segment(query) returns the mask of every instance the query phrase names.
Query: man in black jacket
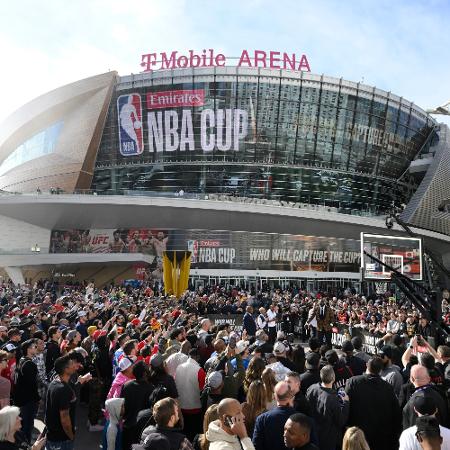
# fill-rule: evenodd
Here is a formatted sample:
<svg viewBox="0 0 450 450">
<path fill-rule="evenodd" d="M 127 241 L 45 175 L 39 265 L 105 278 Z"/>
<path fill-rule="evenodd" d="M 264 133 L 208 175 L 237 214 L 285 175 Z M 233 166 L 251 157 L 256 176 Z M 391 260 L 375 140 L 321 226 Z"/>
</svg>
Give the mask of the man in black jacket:
<svg viewBox="0 0 450 450">
<path fill-rule="evenodd" d="M 348 419 L 349 411 L 349 397 L 346 395 L 341 399 L 337 393 L 332 387 L 335 381 L 335 374 L 332 366 L 326 365 L 320 371 L 321 382 L 310 386 L 307 392 L 307 399 L 311 406 L 312 410 L 312 415 L 317 425 L 319 440 L 319 448 L 322 450 L 335 450 L 337 446 L 342 440 L 343 435 L 342 431 Z"/>
<path fill-rule="evenodd" d="M 300 380 L 301 384 L 300 388 L 301 392 L 305 395 L 309 387 L 314 384 L 320 382 L 320 370 L 319 372 L 320 357 L 317 353 L 311 352 L 306 355 L 305 369 L 307 370 L 302 374 L 300 376 Z"/>
<path fill-rule="evenodd" d="M 186 437 L 177 426 L 179 422 L 179 412 L 177 403 L 173 398 L 167 397 L 155 403 L 153 410 L 153 417 L 156 423 L 156 426 L 151 425 L 142 431 L 141 444 L 145 449 L 147 439 L 149 439 L 156 434 L 165 436 L 170 441 L 170 450 L 192 450 L 192 446 Z"/>
<path fill-rule="evenodd" d="M 366 362 L 361 359 L 357 357 L 353 354 L 354 350 L 354 346 L 350 340 L 348 340 L 343 342 L 342 346 L 342 350 L 345 354 L 344 360 L 346 365 L 350 368 L 351 371 L 354 376 L 358 375 L 362 375 L 366 370 Z"/>
<path fill-rule="evenodd" d="M 47 377 L 54 368 L 54 364 L 57 358 L 59 358 L 61 355 L 59 340 L 61 337 L 61 331 L 57 326 L 53 326 L 48 329 L 48 341 L 46 345 L 46 350 L 45 361 L 46 371 Z"/>
<path fill-rule="evenodd" d="M 430 383 L 430 377 L 426 368 L 420 365 L 415 365 L 411 368 L 410 379 L 411 383 L 415 386 L 415 390 L 404 407 L 403 410 L 403 430 L 415 425 L 417 416 L 414 410 L 414 402 L 417 397 L 431 398 L 437 406 L 438 411 L 436 416 L 442 426 L 448 427 L 448 417 L 447 404 L 443 397 L 438 391 L 434 385 Z"/>
<path fill-rule="evenodd" d="M 14 404 L 20 408 L 20 414 L 22 418 L 22 430 L 30 444 L 32 432 L 34 425 L 34 420 L 37 414 L 40 397 L 38 391 L 38 370 L 36 365 L 31 358 L 37 354 L 37 345 L 36 340 L 31 339 L 24 342 L 21 349 L 24 356 L 20 360 L 16 368 L 16 384 L 14 394 Z"/>
<path fill-rule="evenodd" d="M 304 414 L 311 417 L 311 407 L 308 401 L 305 396 L 300 389 L 301 385 L 300 376 L 297 372 L 290 372 L 285 376 L 285 380 L 288 384 L 291 390 L 294 395 L 294 407 L 298 413 Z"/>
<path fill-rule="evenodd" d="M 346 393 L 348 394 L 350 402 L 350 411 L 349 415 L 348 426 L 356 426 L 362 429 L 364 432 L 371 450 L 398 450 L 398 440 L 401 430 L 401 411 L 392 386 L 383 380 L 380 376 L 381 371 L 383 367 L 383 361 L 379 358 L 375 357 L 368 361 L 366 373 L 362 375 L 353 377 L 348 380 L 346 384 Z"/>
<path fill-rule="evenodd" d="M 243 328 L 247 333 L 248 336 L 255 336 L 257 327 L 256 324 L 255 320 L 253 316 L 253 307 L 251 306 L 247 306 L 246 308 L 246 312 L 243 317 Z"/>
</svg>

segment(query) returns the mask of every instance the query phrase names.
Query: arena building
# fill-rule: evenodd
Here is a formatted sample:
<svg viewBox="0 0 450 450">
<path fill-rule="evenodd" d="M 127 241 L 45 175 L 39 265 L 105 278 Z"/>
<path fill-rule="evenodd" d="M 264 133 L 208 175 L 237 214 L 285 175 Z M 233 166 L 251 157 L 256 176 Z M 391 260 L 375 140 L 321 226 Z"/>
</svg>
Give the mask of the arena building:
<svg viewBox="0 0 450 450">
<path fill-rule="evenodd" d="M 51 274 L 66 279 L 95 279 L 100 283 L 140 277 L 161 278 L 160 256 L 165 249 L 192 250 L 192 283 L 219 282 L 252 286 L 273 281 L 285 284 L 295 280 L 305 287 L 318 288 L 324 283 L 357 283 L 360 279 L 360 231 L 378 234 L 406 235 L 398 226 L 388 231 L 385 225 L 386 215 L 401 207 L 402 216 L 450 268 L 450 224 L 437 208 L 449 197 L 450 137 L 448 128 L 409 101 L 388 92 L 358 83 L 307 72 L 245 67 L 201 67 L 154 71 L 122 77 L 113 71 L 63 86 L 26 104 L 0 125 L 0 264 L 4 275 L 20 283 Z"/>
</svg>

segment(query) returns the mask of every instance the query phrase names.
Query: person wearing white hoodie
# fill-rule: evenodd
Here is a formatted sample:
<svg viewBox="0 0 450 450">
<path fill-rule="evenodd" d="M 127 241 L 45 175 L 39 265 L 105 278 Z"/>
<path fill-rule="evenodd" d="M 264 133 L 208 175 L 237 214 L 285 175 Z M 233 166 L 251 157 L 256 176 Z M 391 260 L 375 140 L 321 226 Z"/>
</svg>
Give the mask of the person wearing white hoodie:
<svg viewBox="0 0 450 450">
<path fill-rule="evenodd" d="M 226 398 L 219 403 L 218 409 L 219 419 L 215 421 L 211 422 L 206 433 L 206 438 L 210 443 L 209 450 L 255 450 L 254 446 L 251 440 L 248 436 L 240 403 L 236 399 Z"/>
<path fill-rule="evenodd" d="M 105 429 L 102 450 L 120 450 L 122 447 L 120 422 L 122 418 L 123 412 L 124 398 L 115 398 L 106 400 L 105 404 L 105 408 L 108 413 L 109 419 L 105 425 Z"/>
</svg>

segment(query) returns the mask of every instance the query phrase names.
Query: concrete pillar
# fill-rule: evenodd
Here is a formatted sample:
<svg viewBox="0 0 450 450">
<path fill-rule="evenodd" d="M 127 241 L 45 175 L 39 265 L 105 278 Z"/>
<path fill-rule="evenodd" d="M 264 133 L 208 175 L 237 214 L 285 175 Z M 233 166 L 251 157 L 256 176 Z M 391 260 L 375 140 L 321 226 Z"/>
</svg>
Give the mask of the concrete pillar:
<svg viewBox="0 0 450 450">
<path fill-rule="evenodd" d="M 19 267 L 14 267 L 8 266 L 10 267 L 4 267 L 4 269 L 9 277 L 16 286 L 19 284 L 23 285 L 25 284 L 25 280 L 22 271 L 23 270 Z"/>
</svg>

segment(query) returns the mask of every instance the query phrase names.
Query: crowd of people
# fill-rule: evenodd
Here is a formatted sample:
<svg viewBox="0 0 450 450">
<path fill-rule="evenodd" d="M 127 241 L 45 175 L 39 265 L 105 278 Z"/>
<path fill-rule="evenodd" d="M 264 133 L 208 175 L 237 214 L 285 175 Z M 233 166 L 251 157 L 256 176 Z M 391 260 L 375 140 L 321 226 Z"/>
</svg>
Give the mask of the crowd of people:
<svg viewBox="0 0 450 450">
<path fill-rule="evenodd" d="M 308 293 L 297 288 L 268 290 L 252 294 L 236 288 L 209 287 L 186 293 L 181 299 L 165 296 L 150 285 L 95 287 L 94 283 L 59 288 L 49 280 L 26 286 L 0 285 L 0 449 L 67 450 L 74 448 L 77 431 L 86 424 L 77 423 L 78 404 L 87 404 L 90 431 L 95 446 L 101 430 L 103 450 L 209 450 L 283 450 L 288 449 L 319 450 L 401 450 L 450 448 L 450 417 L 447 393 L 450 386 L 450 346 L 434 346 L 435 329 L 407 300 L 396 299 L 389 293 L 366 298 L 350 290 L 339 293 Z M 376 354 L 369 354 L 360 336 L 352 331 L 363 328 L 377 337 Z M 225 321 L 214 324 L 212 314 L 242 314 L 242 327 L 234 327 Z M 332 335 L 336 324 L 346 325 L 349 337 L 333 348 Z M 45 430 L 36 438 L 34 424 L 36 417 L 45 423 Z M 448 314 L 448 304 L 444 297 L 442 314 Z"/>
</svg>

